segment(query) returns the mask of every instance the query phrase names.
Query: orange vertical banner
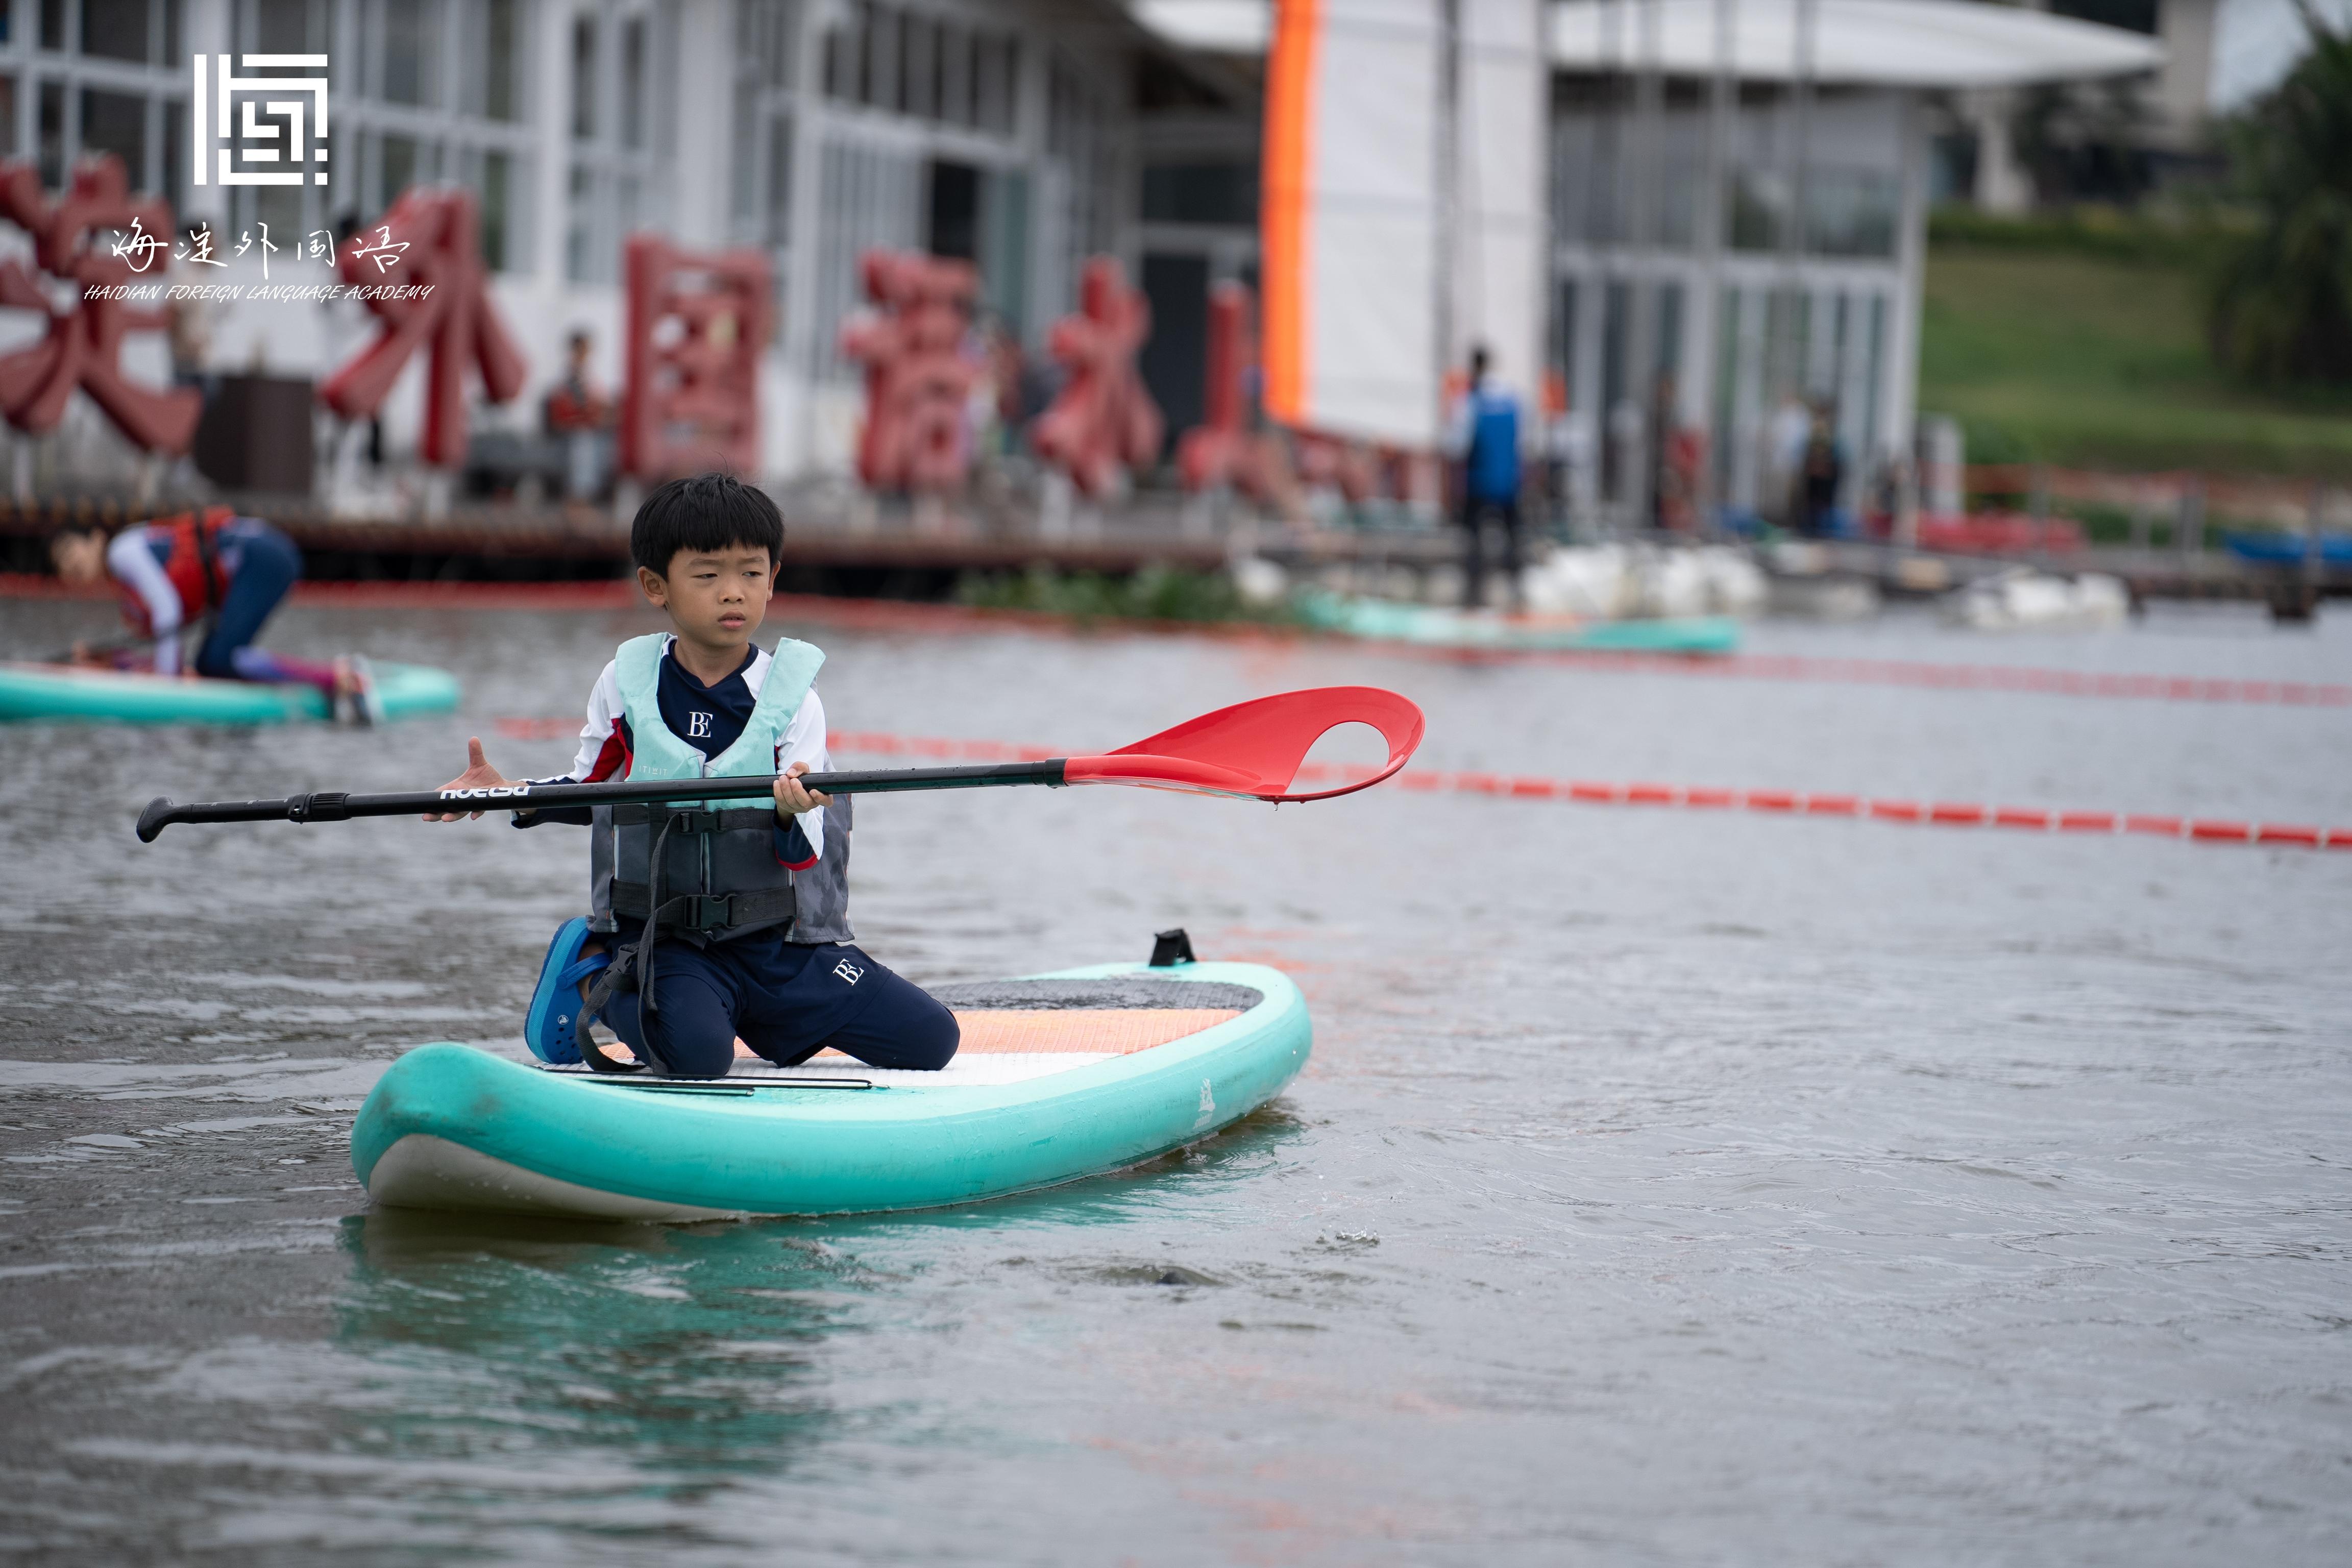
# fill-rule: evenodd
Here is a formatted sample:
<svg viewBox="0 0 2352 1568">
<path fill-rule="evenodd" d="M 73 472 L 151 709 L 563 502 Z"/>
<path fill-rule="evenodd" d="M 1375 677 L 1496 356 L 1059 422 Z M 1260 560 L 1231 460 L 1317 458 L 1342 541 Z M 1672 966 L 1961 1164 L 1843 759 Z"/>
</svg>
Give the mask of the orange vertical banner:
<svg viewBox="0 0 2352 1568">
<path fill-rule="evenodd" d="M 1306 419 L 1306 369 L 1310 325 L 1307 296 L 1309 226 L 1307 211 L 1312 181 L 1314 97 L 1325 0 L 1276 0 L 1274 35 L 1267 69 L 1261 181 L 1261 353 L 1265 376 L 1262 402 L 1268 416 L 1294 425 Z"/>
</svg>

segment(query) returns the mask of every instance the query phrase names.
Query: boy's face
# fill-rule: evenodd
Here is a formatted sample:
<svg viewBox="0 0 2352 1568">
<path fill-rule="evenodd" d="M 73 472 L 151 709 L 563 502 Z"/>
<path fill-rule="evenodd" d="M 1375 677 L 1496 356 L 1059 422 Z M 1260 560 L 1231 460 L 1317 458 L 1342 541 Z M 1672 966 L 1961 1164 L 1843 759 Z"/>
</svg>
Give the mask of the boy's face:
<svg viewBox="0 0 2352 1568">
<path fill-rule="evenodd" d="M 640 584 L 649 600 L 667 613 L 679 637 L 711 651 L 742 647 L 761 626 L 777 570 L 765 548 L 732 546 L 715 551 L 680 551 L 672 557 L 667 575 L 639 569 Z"/>
</svg>

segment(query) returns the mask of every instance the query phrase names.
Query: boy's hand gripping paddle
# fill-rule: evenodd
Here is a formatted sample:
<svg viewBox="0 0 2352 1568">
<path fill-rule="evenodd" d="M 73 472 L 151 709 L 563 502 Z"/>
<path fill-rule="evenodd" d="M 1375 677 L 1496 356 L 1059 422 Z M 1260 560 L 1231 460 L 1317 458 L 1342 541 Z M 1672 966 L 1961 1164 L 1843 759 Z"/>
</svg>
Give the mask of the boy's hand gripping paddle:
<svg viewBox="0 0 2352 1568">
<path fill-rule="evenodd" d="M 1419 708 L 1399 694 L 1370 687 L 1336 687 L 1289 692 L 1246 701 L 1198 717 L 1109 753 L 1027 763 L 803 774 L 805 788 L 828 795 L 858 795 L 1031 784 L 1113 784 L 1189 791 L 1282 803 L 1329 798 L 1369 787 L 1402 769 L 1423 735 L 1424 720 Z M 319 792 L 279 799 L 180 805 L 158 796 L 142 813 L 136 829 L 142 842 L 151 842 L 171 824 L 287 820 L 306 823 L 462 810 L 532 811 L 547 807 L 762 797 L 772 795 L 775 775 L 751 774 L 662 781 L 510 785 L 372 795 Z M 1380 731 L 1390 749 L 1385 765 L 1336 788 L 1296 791 L 1296 776 L 1308 751 L 1328 731 L 1345 723 L 1364 723 Z"/>
</svg>

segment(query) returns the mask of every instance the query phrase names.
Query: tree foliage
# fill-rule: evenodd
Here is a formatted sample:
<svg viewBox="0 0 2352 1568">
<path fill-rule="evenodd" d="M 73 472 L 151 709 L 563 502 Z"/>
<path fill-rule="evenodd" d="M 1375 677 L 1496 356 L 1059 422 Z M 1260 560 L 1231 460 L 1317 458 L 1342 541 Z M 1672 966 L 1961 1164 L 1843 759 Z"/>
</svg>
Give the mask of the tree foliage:
<svg viewBox="0 0 2352 1568">
<path fill-rule="evenodd" d="M 2045 208 L 2084 201 L 2133 203 L 2146 195 L 2152 183 L 2152 163 L 2144 149 L 2151 116 L 2139 86 L 2127 79 L 2084 84 L 2044 84 L 2024 89 L 2011 116 L 2011 132 L 2015 153 L 2032 182 L 2037 205 Z"/>
<path fill-rule="evenodd" d="M 2226 128 L 2234 180 L 2255 214 L 2254 228 L 2227 252 L 2214 277 L 2209 311 L 2214 353 L 2225 366 L 2251 380 L 2267 384 L 2352 384 L 2352 30 L 2338 30 L 2298 1 L 2311 41 L 2310 50 L 2277 88 L 2234 118 Z"/>
</svg>

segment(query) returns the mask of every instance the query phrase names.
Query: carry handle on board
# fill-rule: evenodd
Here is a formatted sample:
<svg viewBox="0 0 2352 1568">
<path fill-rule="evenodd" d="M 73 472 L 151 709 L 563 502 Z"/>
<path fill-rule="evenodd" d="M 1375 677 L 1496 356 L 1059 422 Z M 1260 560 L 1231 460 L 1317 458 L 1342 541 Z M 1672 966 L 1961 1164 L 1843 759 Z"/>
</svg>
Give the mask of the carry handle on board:
<svg viewBox="0 0 2352 1568">
<path fill-rule="evenodd" d="M 1328 799 L 1377 784 L 1404 767 L 1423 736 L 1425 720 L 1416 705 L 1396 693 L 1369 687 L 1332 687 L 1255 699 L 1192 719 L 1112 752 L 1025 763 L 804 774 L 800 782 L 810 790 L 831 795 L 860 795 L 1020 785 L 1124 784 L 1213 794 L 1278 803 Z M 664 781 L 510 785 L 367 795 L 329 790 L 276 799 L 179 805 L 159 796 L 142 812 L 136 829 L 141 841 L 151 842 L 171 824 L 289 821 L 304 824 L 457 811 L 509 810 L 766 797 L 778 775 L 756 774 Z M 1307 753 L 1328 731 L 1348 722 L 1367 724 L 1380 732 L 1390 748 L 1385 765 L 1332 789 L 1301 792 L 1293 787 Z"/>
</svg>

